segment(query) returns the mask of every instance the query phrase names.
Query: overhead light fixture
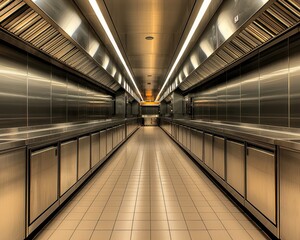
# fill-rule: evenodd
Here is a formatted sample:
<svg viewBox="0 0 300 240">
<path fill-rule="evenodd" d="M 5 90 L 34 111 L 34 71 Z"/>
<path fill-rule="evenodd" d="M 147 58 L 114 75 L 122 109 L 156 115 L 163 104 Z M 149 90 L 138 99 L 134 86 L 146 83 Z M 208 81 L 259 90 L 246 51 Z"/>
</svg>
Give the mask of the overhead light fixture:
<svg viewBox="0 0 300 240">
<path fill-rule="evenodd" d="M 148 40 L 153 40 L 155 38 L 152 36 L 146 36 L 145 39 Z"/>
<path fill-rule="evenodd" d="M 100 9 L 96 0 L 89 0 L 89 2 L 93 9 L 99 21 L 106 33 L 116 52 L 118 56 L 126 70 L 130 78 L 140 97 L 141 101 L 144 101 L 131 73 L 129 69 L 115 40 L 112 34 L 104 17 Z"/>
<path fill-rule="evenodd" d="M 211 2 L 211 0 L 204 0 L 199 10 L 195 20 L 188 34 L 187 38 L 186 38 L 182 47 L 171 69 L 168 74 L 166 79 L 162 87 L 155 100 L 156 101 L 158 101 L 161 94 L 164 88 L 169 80 L 175 69 L 177 65 L 184 53 L 192 38 L 202 19 Z"/>
</svg>

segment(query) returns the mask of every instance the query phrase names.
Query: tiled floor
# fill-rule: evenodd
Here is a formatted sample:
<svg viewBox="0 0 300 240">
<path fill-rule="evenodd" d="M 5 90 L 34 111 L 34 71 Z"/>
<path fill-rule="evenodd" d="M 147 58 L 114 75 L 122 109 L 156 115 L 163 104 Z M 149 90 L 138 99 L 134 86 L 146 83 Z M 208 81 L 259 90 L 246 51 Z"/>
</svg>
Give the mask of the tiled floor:
<svg viewBox="0 0 300 240">
<path fill-rule="evenodd" d="M 108 162 L 68 205 L 51 221 L 37 237 L 38 240 L 70 239 L 75 240 L 95 239 L 100 240 L 204 240 L 210 239 L 223 240 L 245 240 L 250 239 L 259 240 L 268 238 L 206 177 L 174 142 L 158 127 L 145 127 L 140 129 L 110 158 Z"/>
</svg>

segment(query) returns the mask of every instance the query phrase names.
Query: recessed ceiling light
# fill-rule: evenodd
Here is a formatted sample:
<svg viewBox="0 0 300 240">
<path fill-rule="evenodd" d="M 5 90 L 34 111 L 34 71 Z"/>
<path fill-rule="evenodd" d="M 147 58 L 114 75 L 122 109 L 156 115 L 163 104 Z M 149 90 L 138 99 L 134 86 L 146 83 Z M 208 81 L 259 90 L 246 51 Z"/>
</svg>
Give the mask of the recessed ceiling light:
<svg viewBox="0 0 300 240">
<path fill-rule="evenodd" d="M 153 40 L 155 38 L 152 36 L 146 36 L 145 39 L 148 40 Z"/>
</svg>

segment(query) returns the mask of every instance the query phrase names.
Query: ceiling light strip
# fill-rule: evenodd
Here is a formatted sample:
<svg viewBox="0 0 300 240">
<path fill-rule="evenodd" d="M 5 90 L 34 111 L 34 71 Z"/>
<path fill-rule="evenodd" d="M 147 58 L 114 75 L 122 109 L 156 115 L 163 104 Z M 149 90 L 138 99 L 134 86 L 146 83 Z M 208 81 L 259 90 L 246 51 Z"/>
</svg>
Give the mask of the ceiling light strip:
<svg viewBox="0 0 300 240">
<path fill-rule="evenodd" d="M 89 2 L 93 9 L 98 19 L 106 33 L 116 52 L 126 70 L 129 76 L 141 99 L 141 101 L 144 101 L 131 73 L 122 55 L 114 38 L 103 15 L 98 5 L 96 0 L 89 0 Z"/>
<path fill-rule="evenodd" d="M 204 0 L 200 8 L 196 18 L 193 24 L 185 41 L 174 63 L 160 91 L 157 96 L 155 101 L 158 101 L 161 94 L 164 88 L 169 80 L 175 69 L 178 63 L 183 55 L 193 36 L 201 21 L 211 2 L 211 0 Z"/>
</svg>

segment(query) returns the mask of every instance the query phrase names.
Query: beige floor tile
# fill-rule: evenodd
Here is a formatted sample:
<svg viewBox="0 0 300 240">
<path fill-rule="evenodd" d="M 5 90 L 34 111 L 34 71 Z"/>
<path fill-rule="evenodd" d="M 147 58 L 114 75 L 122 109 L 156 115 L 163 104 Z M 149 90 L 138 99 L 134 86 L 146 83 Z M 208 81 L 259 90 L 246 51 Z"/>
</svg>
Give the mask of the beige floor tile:
<svg viewBox="0 0 300 240">
<path fill-rule="evenodd" d="M 119 213 L 117 217 L 117 220 L 120 221 L 126 220 L 129 221 L 127 220 L 132 221 L 133 219 L 134 213 Z"/>
<path fill-rule="evenodd" d="M 114 230 L 131 230 L 132 228 L 132 221 L 116 221 L 114 226 Z"/>
<path fill-rule="evenodd" d="M 238 221 L 234 220 L 221 220 L 222 224 L 224 225 L 225 229 L 230 230 L 228 229 L 233 230 L 242 230 L 244 229 L 240 223 Z"/>
<path fill-rule="evenodd" d="M 98 220 L 100 218 L 101 214 L 102 213 L 96 212 L 88 212 L 90 213 L 85 213 L 85 214 L 82 219 L 83 220 Z"/>
<path fill-rule="evenodd" d="M 150 221 L 151 219 L 151 214 L 149 212 L 143 213 L 136 212 L 134 215 L 134 220 L 137 221 Z"/>
<path fill-rule="evenodd" d="M 239 239 L 248 240 L 252 240 L 252 238 L 248 233 L 246 230 L 228 230 L 229 235 L 230 235 L 233 240 L 241 240 Z"/>
<path fill-rule="evenodd" d="M 191 239 L 190 235 L 188 231 L 171 231 L 173 230 L 170 231 L 171 235 L 171 239 L 174 240 L 189 240 Z"/>
<path fill-rule="evenodd" d="M 152 222 L 148 221 L 135 221 L 134 220 L 132 229 L 135 230 L 150 230 L 150 223 Z"/>
<path fill-rule="evenodd" d="M 186 225 L 185 221 L 169 221 L 169 226 L 170 230 L 185 230 L 187 229 L 187 225 Z"/>
<path fill-rule="evenodd" d="M 168 221 L 151 221 L 151 230 L 168 230 L 169 228 L 169 226 Z"/>
<path fill-rule="evenodd" d="M 232 239 L 226 230 L 208 230 L 209 233 L 212 240 L 232 240 Z M 239 239 L 242 240 L 244 239 Z"/>
<path fill-rule="evenodd" d="M 184 218 L 182 213 L 169 213 L 168 211 L 167 216 L 167 217 L 169 221 L 173 221 L 177 220 L 178 221 L 182 220 L 183 222 Z"/>
<path fill-rule="evenodd" d="M 57 229 L 62 230 L 72 230 L 76 229 L 76 228 L 78 225 L 80 221 L 81 220 L 66 220 L 62 221 L 60 225 L 57 228 Z"/>
<path fill-rule="evenodd" d="M 75 231 L 72 236 L 70 240 L 85 240 L 90 239 L 91 236 L 93 232 L 92 230 L 75 230 Z"/>
<path fill-rule="evenodd" d="M 114 226 L 115 222 L 116 221 L 111 221 L 107 220 L 109 221 L 101 220 L 103 221 L 98 221 L 95 227 L 96 230 L 112 230 Z"/>
<path fill-rule="evenodd" d="M 224 227 L 221 222 L 222 221 L 216 220 L 205 220 L 203 221 L 205 225 L 205 227 L 209 230 L 220 230 L 224 229 Z"/>
<path fill-rule="evenodd" d="M 204 221 L 186 221 L 187 226 L 189 230 L 205 230 L 206 228 L 203 222 Z"/>
<path fill-rule="evenodd" d="M 60 240 L 64 239 L 65 240 L 70 239 L 74 231 L 75 230 L 56 230 L 49 238 L 49 240 Z"/>
<path fill-rule="evenodd" d="M 46 240 L 53 234 L 54 230 L 55 229 L 43 229 L 45 230 L 41 230 L 43 231 L 39 233 L 34 239 L 35 240 Z"/>
<path fill-rule="evenodd" d="M 204 230 L 198 231 L 192 231 L 194 230 L 190 231 L 191 239 L 194 240 L 211 240 L 211 238 L 208 232 L 209 231 Z"/>
<path fill-rule="evenodd" d="M 110 240 L 111 235 L 112 231 L 99 231 L 97 230 L 93 232 L 91 236 L 90 240 Z"/>
<path fill-rule="evenodd" d="M 196 212 L 194 213 L 183 213 L 185 220 L 199 220 L 197 221 L 201 220 L 201 219 L 200 215 Z"/>
<path fill-rule="evenodd" d="M 170 232 L 168 231 L 159 231 L 153 230 L 155 231 L 151 231 L 151 240 L 168 240 L 172 239 L 170 237 Z"/>
<path fill-rule="evenodd" d="M 130 240 L 131 236 L 131 231 L 113 231 L 111 236 L 110 240 Z"/>
<path fill-rule="evenodd" d="M 148 231 L 132 231 L 131 236 L 131 240 L 150 240 L 150 233 L 152 232 Z"/>
<path fill-rule="evenodd" d="M 95 227 L 97 223 L 97 221 L 81 221 L 77 227 L 77 229 L 82 230 L 91 230 L 95 229 Z"/>
<path fill-rule="evenodd" d="M 255 240 L 269 240 L 270 238 L 263 232 L 259 230 L 246 230 L 251 237 Z"/>
</svg>

